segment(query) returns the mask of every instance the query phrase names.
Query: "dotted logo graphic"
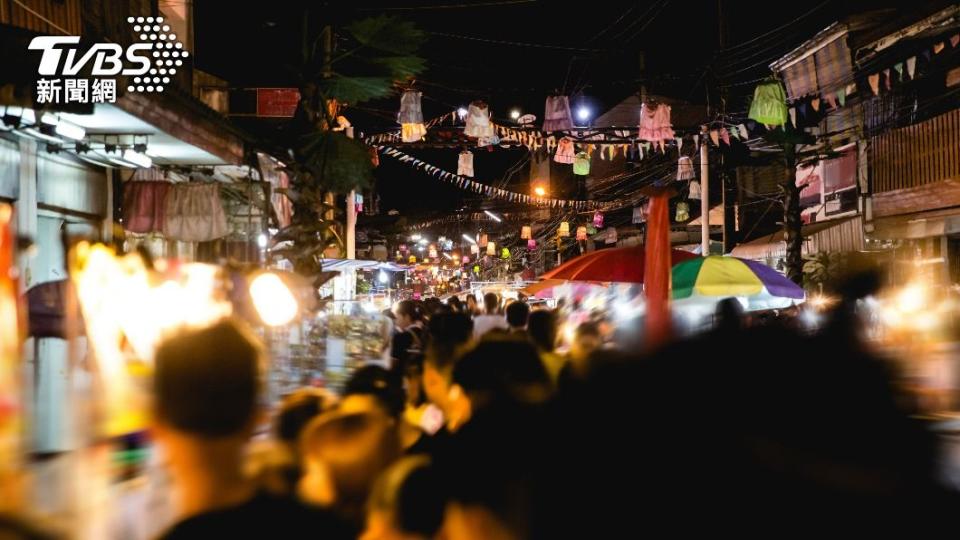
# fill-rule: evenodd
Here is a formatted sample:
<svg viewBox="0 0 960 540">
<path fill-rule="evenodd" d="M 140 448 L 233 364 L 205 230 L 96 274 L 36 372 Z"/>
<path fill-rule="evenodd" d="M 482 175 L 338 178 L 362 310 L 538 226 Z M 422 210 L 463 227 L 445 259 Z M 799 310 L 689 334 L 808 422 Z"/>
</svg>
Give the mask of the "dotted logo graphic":
<svg viewBox="0 0 960 540">
<path fill-rule="evenodd" d="M 165 85 L 171 82 L 170 76 L 177 74 L 177 69 L 183 65 L 183 60 L 189 56 L 182 43 L 178 41 L 170 26 L 164 23 L 164 17 L 128 17 L 127 22 L 133 25 L 133 29 L 138 36 L 140 41 L 150 43 L 154 46 L 151 55 L 155 64 L 147 73 L 141 76 L 133 77 L 132 82 L 127 88 L 127 92 L 162 92 Z"/>
</svg>

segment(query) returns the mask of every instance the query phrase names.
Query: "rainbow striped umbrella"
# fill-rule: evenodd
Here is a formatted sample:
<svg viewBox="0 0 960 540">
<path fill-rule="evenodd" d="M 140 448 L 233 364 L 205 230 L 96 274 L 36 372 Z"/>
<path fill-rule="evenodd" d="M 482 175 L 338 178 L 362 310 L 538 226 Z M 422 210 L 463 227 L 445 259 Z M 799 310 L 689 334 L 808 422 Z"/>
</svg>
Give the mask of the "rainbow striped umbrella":
<svg viewBox="0 0 960 540">
<path fill-rule="evenodd" d="M 747 310 L 780 309 L 803 302 L 805 298 L 803 289 L 772 268 L 757 262 L 728 256 L 710 256 L 680 262 L 672 268 L 672 297 L 675 304 L 709 304 L 731 297 L 738 298 Z"/>
</svg>

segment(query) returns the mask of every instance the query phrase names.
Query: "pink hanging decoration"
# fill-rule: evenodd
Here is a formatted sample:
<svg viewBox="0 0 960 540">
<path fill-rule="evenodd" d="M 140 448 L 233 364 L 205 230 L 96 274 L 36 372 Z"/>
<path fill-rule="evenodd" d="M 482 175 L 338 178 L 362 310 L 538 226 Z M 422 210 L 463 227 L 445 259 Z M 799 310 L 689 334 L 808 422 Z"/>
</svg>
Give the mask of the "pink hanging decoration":
<svg viewBox="0 0 960 540">
<path fill-rule="evenodd" d="M 596 211 L 593 217 L 593 223 L 595 227 L 599 228 L 603 227 L 604 219 L 602 212 Z"/>
<path fill-rule="evenodd" d="M 532 250 L 536 248 L 536 240 L 532 239 L 529 239 L 527 243 L 527 249 Z"/>
</svg>

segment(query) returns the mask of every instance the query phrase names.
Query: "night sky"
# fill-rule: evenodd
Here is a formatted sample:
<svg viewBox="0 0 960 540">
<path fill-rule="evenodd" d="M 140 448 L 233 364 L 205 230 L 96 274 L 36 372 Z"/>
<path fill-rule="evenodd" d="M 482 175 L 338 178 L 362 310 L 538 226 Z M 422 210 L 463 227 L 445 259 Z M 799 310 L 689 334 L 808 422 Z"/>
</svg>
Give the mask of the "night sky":
<svg viewBox="0 0 960 540">
<path fill-rule="evenodd" d="M 299 1 L 246 4 L 222 0 L 196 0 L 195 67 L 230 81 L 234 87 L 295 86 L 305 6 L 310 6 L 309 24 L 319 27 L 331 21 L 335 26 L 362 17 L 385 13 L 413 21 L 430 36 L 420 54 L 427 59 L 429 67 L 416 82 L 423 95 L 424 116 L 429 119 L 480 98 L 489 102 L 495 118 L 505 120 L 510 109 L 518 108 L 542 119 L 545 96 L 557 90 L 570 95 L 572 104 L 587 103 L 598 115 L 644 85 L 649 92 L 710 106 L 711 115 L 719 112 L 721 86 L 726 94 L 726 112 L 733 117 L 744 115 L 756 81 L 769 73 L 768 64 L 845 14 L 888 6 L 908 9 L 906 2 L 833 0 L 789 3 L 752 0 L 736 0 L 562 3 L 553 1 L 485 0 L 306 2 Z M 377 172 L 382 211 L 397 209 L 406 216 L 481 207 L 484 202 L 387 158 Z M 395 97 L 352 107 L 348 115 L 355 126 L 368 133 L 394 129 L 399 99 Z M 520 150 L 501 150 L 476 158 L 479 180 L 496 181 L 525 154 Z M 456 149 L 409 151 L 430 163 L 456 172 Z M 725 37 L 725 48 L 720 47 L 721 20 Z M 525 171 L 513 180 L 526 181 Z"/>
</svg>

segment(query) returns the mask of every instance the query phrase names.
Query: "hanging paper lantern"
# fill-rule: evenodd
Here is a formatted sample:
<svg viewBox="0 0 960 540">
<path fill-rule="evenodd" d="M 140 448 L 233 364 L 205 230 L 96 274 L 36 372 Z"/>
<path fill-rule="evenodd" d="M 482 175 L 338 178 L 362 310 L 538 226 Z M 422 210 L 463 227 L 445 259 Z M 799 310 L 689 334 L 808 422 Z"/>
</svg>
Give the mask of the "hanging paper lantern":
<svg viewBox="0 0 960 540">
<path fill-rule="evenodd" d="M 480 266 L 478 265 L 474 265 L 473 270 L 473 271 L 475 274 L 479 274 L 480 272 Z"/>
<path fill-rule="evenodd" d="M 463 264 L 467 264 L 469 263 L 471 259 L 467 256 L 463 256 L 462 261 Z"/>
<path fill-rule="evenodd" d="M 610 244 L 617 244 L 617 232 L 616 227 L 609 227 L 606 231 L 605 239 L 605 243 Z"/>
<path fill-rule="evenodd" d="M 496 253 L 496 247 L 494 242 L 489 242 L 486 244 L 487 254 L 489 256 L 494 256 Z"/>
<path fill-rule="evenodd" d="M 632 223 L 637 224 L 643 223 L 646 221 L 646 217 L 644 209 L 641 205 L 633 208 Z"/>
<path fill-rule="evenodd" d="M 532 238 L 528 240 L 527 245 L 528 250 L 532 250 L 536 248 L 536 240 Z"/>
<path fill-rule="evenodd" d="M 532 235 L 532 230 L 531 226 L 523 226 L 521 230 L 521 239 L 530 239 Z"/>
<path fill-rule="evenodd" d="M 559 230 L 559 236 L 564 237 L 570 237 L 570 227 L 568 222 L 565 221 L 560 223 Z"/>
<path fill-rule="evenodd" d="M 695 174 L 693 164 L 691 158 L 686 156 L 681 156 L 678 161 L 678 165 L 677 180 L 680 181 L 690 180 L 694 178 Z"/>
<path fill-rule="evenodd" d="M 412 255 L 410 256 L 409 257 L 408 261 L 410 264 L 414 264 L 418 261 L 417 260 L 416 256 Z"/>
<path fill-rule="evenodd" d="M 576 231 L 576 239 L 579 241 L 583 241 L 587 240 L 587 227 L 583 226 L 579 226 Z"/>
<path fill-rule="evenodd" d="M 453 248 L 453 241 L 450 239 L 448 239 L 444 242 L 442 250 L 443 249 L 447 251 L 451 251 Z"/>
<path fill-rule="evenodd" d="M 689 212 L 689 207 L 688 203 L 684 202 L 678 202 L 676 210 L 675 221 L 680 222 L 686 221 L 690 219 Z"/>
<path fill-rule="evenodd" d="M 689 191 L 688 198 L 692 200 L 701 200 L 701 187 L 699 183 L 696 179 L 692 179 L 689 184 Z"/>
<path fill-rule="evenodd" d="M 421 92 L 414 90 L 407 90 L 402 94 L 401 99 L 399 118 L 402 127 L 401 134 L 403 142 L 417 142 L 427 133 L 423 121 L 423 117 L 421 105 Z"/>
<path fill-rule="evenodd" d="M 762 124 L 779 126 L 786 123 L 788 115 L 785 92 L 780 82 L 774 79 L 769 79 L 759 84 L 755 90 L 754 97 L 751 104 L 748 117 Z"/>
<path fill-rule="evenodd" d="M 589 155 L 585 152 L 578 152 L 575 157 L 573 167 L 573 171 L 575 175 L 588 175 L 590 171 L 590 160 Z"/>
<path fill-rule="evenodd" d="M 591 224 L 588 224 L 586 228 L 588 236 L 589 235 L 593 235 L 597 233 L 597 228 Z"/>
<path fill-rule="evenodd" d="M 486 234 L 481 234 L 479 238 L 479 242 L 478 243 L 480 247 L 484 247 L 488 245 L 488 235 Z"/>
<path fill-rule="evenodd" d="M 446 242 L 446 240 L 447 240 L 445 236 L 441 236 L 438 238 L 438 242 L 442 244 Z"/>
<path fill-rule="evenodd" d="M 431 245 L 429 249 L 429 257 L 432 258 L 437 258 L 438 254 L 437 253 L 437 249 L 436 247 Z"/>
<path fill-rule="evenodd" d="M 355 207 L 355 213 L 359 214 L 363 213 L 363 195 L 356 192 L 354 201 Z"/>
<path fill-rule="evenodd" d="M 405 244 L 400 244 L 399 249 L 399 251 L 404 252 L 408 251 L 408 246 Z"/>
<path fill-rule="evenodd" d="M 509 249 L 505 247 L 501 249 L 501 258 L 504 259 L 509 259 L 511 255 Z"/>
<path fill-rule="evenodd" d="M 471 254 L 475 254 L 473 255 L 479 254 L 479 246 L 476 244 L 471 244 L 470 248 Z"/>
<path fill-rule="evenodd" d="M 593 223 L 594 227 L 599 228 L 603 228 L 604 218 L 602 212 L 596 211 L 593 217 Z"/>
</svg>

